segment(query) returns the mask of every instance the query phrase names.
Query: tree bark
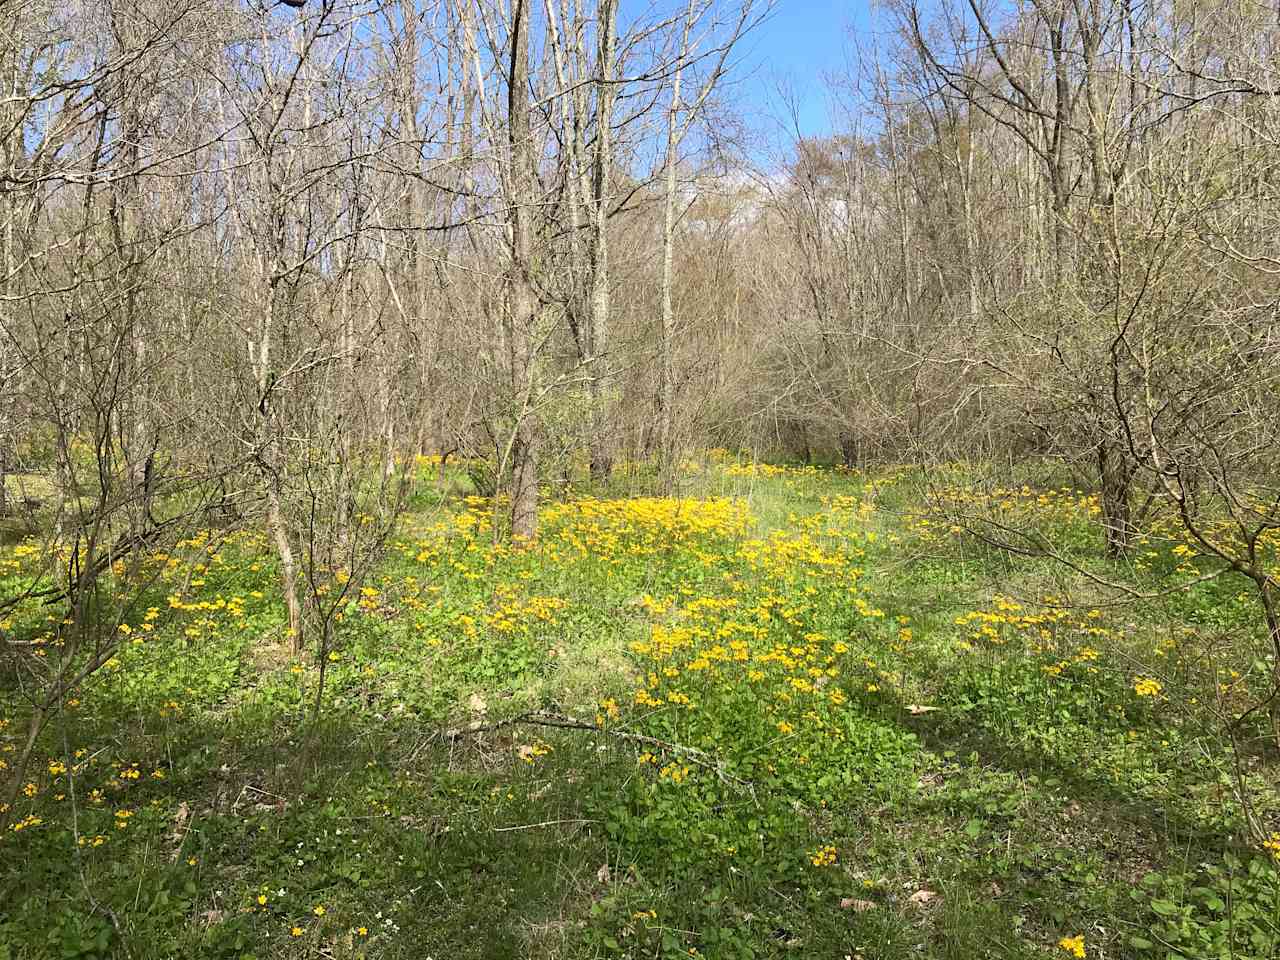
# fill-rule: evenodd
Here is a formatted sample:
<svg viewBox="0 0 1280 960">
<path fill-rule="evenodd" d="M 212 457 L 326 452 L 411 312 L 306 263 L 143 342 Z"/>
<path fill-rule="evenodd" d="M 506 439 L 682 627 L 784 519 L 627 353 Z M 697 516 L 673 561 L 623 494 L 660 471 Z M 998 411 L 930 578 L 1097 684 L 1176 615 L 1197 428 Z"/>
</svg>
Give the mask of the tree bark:
<svg viewBox="0 0 1280 960">
<path fill-rule="evenodd" d="M 1103 441 L 1098 448 L 1098 467 L 1101 486 L 1101 496 L 1106 555 L 1112 559 L 1119 559 L 1127 553 L 1132 536 L 1131 493 L 1133 471 L 1130 457 L 1122 445 L 1112 441 Z"/>
<path fill-rule="evenodd" d="M 288 617 L 291 647 L 296 654 L 303 650 L 305 642 L 301 604 L 298 592 L 298 575 L 297 564 L 284 519 L 280 483 L 272 477 L 267 483 L 267 523 L 281 566 L 281 581 Z"/>
<path fill-rule="evenodd" d="M 598 26 L 596 148 L 594 157 L 592 183 L 592 228 L 590 254 L 591 279 L 589 333 L 592 366 L 589 372 L 589 390 L 593 420 L 590 450 L 590 470 L 592 478 L 599 481 L 607 480 L 612 471 L 612 453 L 608 435 L 610 420 L 606 387 L 610 378 L 607 345 L 611 309 L 607 220 L 611 180 L 612 151 L 611 147 L 617 7 L 616 0 L 598 0 Z"/>
<path fill-rule="evenodd" d="M 510 234 L 507 333 L 512 391 L 516 418 L 512 451 L 511 530 L 514 539 L 530 541 L 537 537 L 538 502 L 537 471 L 538 458 L 536 413 L 532 408 L 535 375 L 533 350 L 537 304 L 531 277 L 531 221 L 534 183 L 529 100 L 529 37 L 531 0 L 515 0 L 512 18 L 512 30 L 508 84 L 508 215 Z"/>
<path fill-rule="evenodd" d="M 673 358 L 674 342 L 673 269 L 679 135 L 679 110 L 685 50 L 683 48 L 674 73 L 670 107 L 668 111 L 665 162 L 665 186 L 661 286 L 661 307 L 659 341 L 659 460 L 660 482 L 664 491 L 670 491 L 674 485 L 675 455 L 673 430 L 674 382 Z"/>
</svg>

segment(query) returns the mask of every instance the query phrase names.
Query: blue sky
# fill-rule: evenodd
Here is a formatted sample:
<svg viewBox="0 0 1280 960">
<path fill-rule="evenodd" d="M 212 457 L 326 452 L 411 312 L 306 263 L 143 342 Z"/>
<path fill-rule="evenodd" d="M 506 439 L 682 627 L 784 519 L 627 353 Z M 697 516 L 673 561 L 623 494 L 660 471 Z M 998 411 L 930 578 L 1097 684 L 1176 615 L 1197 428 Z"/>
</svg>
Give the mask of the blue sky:
<svg viewBox="0 0 1280 960">
<path fill-rule="evenodd" d="M 866 28 L 869 22 L 867 0 L 776 0 L 776 9 L 749 39 L 739 67 L 749 74 L 742 87 L 744 96 L 760 106 L 775 105 L 779 80 L 789 85 L 794 92 L 801 132 L 805 134 L 821 134 L 830 129 L 827 95 L 822 80 L 824 72 L 841 71 L 847 66 L 851 40 L 850 25 Z"/>
</svg>

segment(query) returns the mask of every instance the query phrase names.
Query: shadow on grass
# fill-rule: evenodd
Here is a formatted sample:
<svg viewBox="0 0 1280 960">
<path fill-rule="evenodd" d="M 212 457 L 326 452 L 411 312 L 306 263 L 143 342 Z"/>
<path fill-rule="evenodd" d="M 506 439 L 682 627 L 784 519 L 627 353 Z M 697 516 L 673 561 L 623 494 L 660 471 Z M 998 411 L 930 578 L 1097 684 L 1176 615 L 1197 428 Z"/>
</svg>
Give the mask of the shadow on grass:
<svg viewBox="0 0 1280 960">
<path fill-rule="evenodd" d="M 395 958 L 518 958 L 561 955 L 565 944 L 579 939 L 597 869 L 606 856 L 599 828 L 584 811 L 583 777 L 605 775 L 590 745 L 565 736 L 534 763 L 523 763 L 510 736 L 478 744 L 455 743 L 409 722 L 372 722 L 331 716 L 307 731 L 292 729 L 283 716 L 256 709 L 245 716 L 170 724 L 158 713 L 144 718 L 79 778 L 74 822 L 86 845 L 77 846 L 69 804 L 49 799 L 42 826 L 7 839 L 0 863 L 0 945 L 21 945 L 15 956 L 233 957 L 372 956 Z"/>
<path fill-rule="evenodd" d="M 1134 841 L 1145 844 L 1154 857 L 1161 852 L 1149 845 L 1158 843 L 1185 856 L 1188 845 L 1206 855 L 1219 854 L 1232 844 L 1220 826 L 1197 819 L 1188 808 L 1185 795 L 1170 798 L 1170 803 L 1161 803 L 1135 790 L 1125 790 L 1114 782 L 1084 773 L 1080 764 L 1070 762 L 1023 744 L 1011 743 L 995 731 L 955 711 L 913 716 L 904 709 L 896 720 L 917 736 L 925 749 L 940 755 L 951 754 L 960 759 L 977 754 L 978 764 L 1024 778 L 1033 775 L 1042 781 L 1055 779 L 1078 809 L 1075 815 L 1094 829 L 1110 825 L 1115 831 L 1133 835 Z"/>
</svg>

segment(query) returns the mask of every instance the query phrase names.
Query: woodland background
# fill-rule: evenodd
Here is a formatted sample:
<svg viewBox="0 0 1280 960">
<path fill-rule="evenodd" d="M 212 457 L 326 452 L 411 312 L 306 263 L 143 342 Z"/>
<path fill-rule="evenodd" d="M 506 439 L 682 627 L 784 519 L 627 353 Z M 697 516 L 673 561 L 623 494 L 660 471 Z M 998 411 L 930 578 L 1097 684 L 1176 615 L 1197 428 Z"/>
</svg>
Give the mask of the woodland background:
<svg viewBox="0 0 1280 960">
<path fill-rule="evenodd" d="M 884 0 L 873 32 L 848 34 L 848 70 L 829 78 L 830 133 L 799 136 L 799 102 L 782 88 L 769 118 L 743 92 L 745 49 L 769 24 L 770 0 L 314 0 L 267 7 L 252 0 L 0 2 L 0 535 L 16 544 L 0 601 L 0 656 L 14 717 L 0 824 L 15 827 L 29 772 L 70 703 L 118 658 L 175 557 L 243 534 L 258 538 L 290 653 L 315 665 L 313 719 L 323 712 L 326 670 L 365 591 L 429 489 L 504 561 L 555 543 L 583 491 L 632 500 L 640 524 L 681 524 L 680 494 L 708 494 L 707 476 L 750 478 L 761 461 L 835 465 L 833 484 L 857 475 L 867 504 L 891 478 L 914 477 L 915 498 L 898 506 L 991 556 L 1068 572 L 1100 596 L 1150 612 L 1169 595 L 1200 596 L 1207 619 L 1231 590 L 1230 666 L 1249 678 L 1238 701 L 1188 694 L 1181 708 L 1211 729 L 1232 831 L 1256 849 L 1277 843 L 1270 789 L 1256 781 L 1280 740 L 1280 489 L 1275 442 L 1280 413 L 1280 23 L 1273 8 L 1243 0 L 1032 0 L 1022 3 Z M 1169 549 L 1179 583 L 1145 580 L 1152 537 Z M 1056 528 L 1010 504 L 1047 503 L 1058 490 L 1073 504 Z M 849 519 L 793 469 L 787 491 Z M 1146 671 L 1121 692 L 1156 698 L 1173 683 Z M 1219 636 L 1200 647 L 1200 678 L 1215 690 Z M 744 532 L 708 506 L 707 533 Z"/>
</svg>

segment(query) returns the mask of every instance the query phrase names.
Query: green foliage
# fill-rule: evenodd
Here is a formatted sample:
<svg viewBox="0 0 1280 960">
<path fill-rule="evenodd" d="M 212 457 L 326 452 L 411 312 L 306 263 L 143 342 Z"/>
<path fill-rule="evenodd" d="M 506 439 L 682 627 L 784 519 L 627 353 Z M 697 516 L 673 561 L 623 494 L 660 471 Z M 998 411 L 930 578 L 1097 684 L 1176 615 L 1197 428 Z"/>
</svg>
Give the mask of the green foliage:
<svg viewBox="0 0 1280 960">
<path fill-rule="evenodd" d="M 1273 857 L 1250 857 L 1245 859 L 1229 854 L 1219 862 L 1180 872 L 1148 874 L 1132 893 L 1133 901 L 1146 911 L 1138 924 L 1140 932 L 1130 935 L 1128 944 L 1142 955 L 1178 960 L 1195 957 L 1258 960 L 1275 956 L 1280 947 L 1280 872 Z"/>
</svg>

